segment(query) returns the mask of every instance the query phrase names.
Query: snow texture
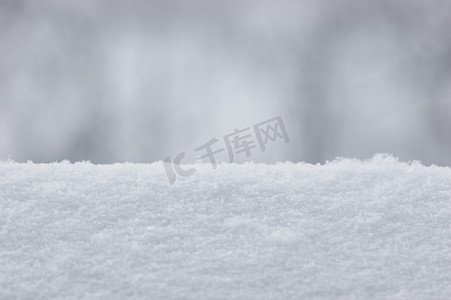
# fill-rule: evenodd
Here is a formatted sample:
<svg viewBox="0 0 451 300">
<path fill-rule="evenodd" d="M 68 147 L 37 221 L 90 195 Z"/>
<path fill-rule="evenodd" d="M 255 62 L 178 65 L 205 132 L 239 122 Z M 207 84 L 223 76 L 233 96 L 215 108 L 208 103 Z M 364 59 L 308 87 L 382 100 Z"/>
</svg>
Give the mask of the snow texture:
<svg viewBox="0 0 451 300">
<path fill-rule="evenodd" d="M 45 164 L 0 162 L 0 299 L 367 299 L 451 299 L 451 168 L 425 165 L 417 162 L 403 163 L 390 156 L 378 155 L 367 161 L 341 159 L 322 165 L 283 163 L 273 165 L 259 164 L 220 164 L 214 171 L 210 164 L 197 164 L 184 167 L 195 167 L 198 171 L 190 177 L 178 177 L 174 185 L 170 186 L 162 163 L 97 165 L 86 162 L 72 164 L 68 162 Z"/>
</svg>

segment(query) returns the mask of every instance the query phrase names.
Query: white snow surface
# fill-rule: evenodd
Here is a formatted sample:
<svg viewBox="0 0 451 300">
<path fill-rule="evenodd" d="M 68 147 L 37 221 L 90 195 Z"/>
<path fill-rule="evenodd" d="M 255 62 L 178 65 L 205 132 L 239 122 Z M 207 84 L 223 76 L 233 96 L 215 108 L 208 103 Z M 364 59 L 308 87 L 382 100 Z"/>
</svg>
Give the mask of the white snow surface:
<svg viewBox="0 0 451 300">
<path fill-rule="evenodd" d="M 323 165 L 301 163 L 255 164 L 221 164 L 214 170 L 210 164 L 189 165 L 183 168 L 195 167 L 198 171 L 190 177 L 178 177 L 176 183 L 170 186 L 162 163 L 97 165 L 86 162 L 72 164 L 68 162 L 45 164 L 0 162 L 0 299 L 368 299 L 451 299 L 451 169 L 447 167 L 425 166 L 418 162 L 406 163 L 386 155 L 378 155 L 369 160 L 340 159 Z"/>
</svg>

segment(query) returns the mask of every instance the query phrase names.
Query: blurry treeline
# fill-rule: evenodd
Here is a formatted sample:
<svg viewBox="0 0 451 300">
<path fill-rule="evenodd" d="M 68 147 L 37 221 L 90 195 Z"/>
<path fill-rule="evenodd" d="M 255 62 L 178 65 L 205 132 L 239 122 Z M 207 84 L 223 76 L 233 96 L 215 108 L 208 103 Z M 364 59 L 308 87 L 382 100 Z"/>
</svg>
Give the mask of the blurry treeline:
<svg viewBox="0 0 451 300">
<path fill-rule="evenodd" d="M 451 1 L 383 0 L 256 1 L 166 0 L 157 1 L 81 0 L 0 0 L 0 159 L 31 160 L 38 162 L 90 160 L 97 163 L 130 161 L 151 162 L 201 145 L 210 139 L 279 115 L 283 115 L 291 143 L 274 145 L 271 151 L 253 156 L 252 160 L 268 162 L 289 160 L 296 161 L 323 162 L 338 156 L 367 158 L 378 152 L 392 153 L 405 160 L 417 159 L 429 164 L 451 165 Z"/>
</svg>

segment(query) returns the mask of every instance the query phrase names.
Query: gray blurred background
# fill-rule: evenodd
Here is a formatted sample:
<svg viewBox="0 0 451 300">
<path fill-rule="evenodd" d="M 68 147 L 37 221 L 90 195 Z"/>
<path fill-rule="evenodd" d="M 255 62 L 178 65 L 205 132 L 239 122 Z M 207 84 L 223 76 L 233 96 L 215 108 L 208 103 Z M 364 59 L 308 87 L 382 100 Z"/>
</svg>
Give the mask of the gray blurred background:
<svg viewBox="0 0 451 300">
<path fill-rule="evenodd" d="M 286 145 L 281 139 L 272 143 L 266 152 L 256 151 L 251 157 L 242 159 L 262 162 L 291 161 L 323 162 L 338 157 L 368 158 L 379 152 L 392 153 L 404 160 L 420 160 L 426 164 L 451 165 L 451 1 L 382 0 L 236 1 L 193 0 L 129 1 L 105 0 L 0 0 L 0 160 L 49 162 L 67 159 L 72 161 L 89 160 L 95 163 L 129 162 L 151 162 L 193 150 L 215 137 L 221 140 L 224 135 L 279 115 L 283 117 L 290 140 Z"/>
</svg>

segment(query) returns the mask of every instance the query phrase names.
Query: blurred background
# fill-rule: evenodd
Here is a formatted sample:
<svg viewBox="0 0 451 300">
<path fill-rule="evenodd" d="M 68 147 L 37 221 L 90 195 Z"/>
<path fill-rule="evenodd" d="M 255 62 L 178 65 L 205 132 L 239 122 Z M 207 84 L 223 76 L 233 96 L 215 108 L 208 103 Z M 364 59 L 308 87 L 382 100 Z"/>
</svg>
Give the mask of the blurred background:
<svg viewBox="0 0 451 300">
<path fill-rule="evenodd" d="M 45 162 L 90 160 L 94 163 L 131 162 L 152 162 L 184 151 L 188 153 L 215 137 L 219 140 L 226 134 L 281 115 L 290 138 L 289 144 L 280 139 L 269 145 L 266 152 L 256 151 L 248 158 L 238 159 L 262 162 L 291 161 L 322 162 L 339 157 L 371 158 L 376 152 L 391 153 L 403 160 L 419 160 L 426 164 L 451 165 L 451 0 L 381 0 L 310 0 L 284 1 L 262 0 L 191 0 L 120 1 L 116 0 L 0 0 L 0 160 Z M 195 160 L 187 156 L 185 163 Z"/>
</svg>

